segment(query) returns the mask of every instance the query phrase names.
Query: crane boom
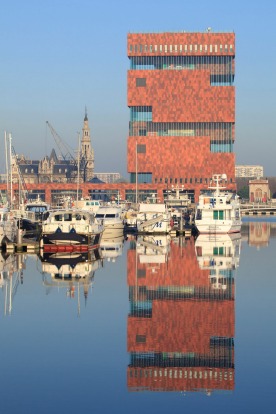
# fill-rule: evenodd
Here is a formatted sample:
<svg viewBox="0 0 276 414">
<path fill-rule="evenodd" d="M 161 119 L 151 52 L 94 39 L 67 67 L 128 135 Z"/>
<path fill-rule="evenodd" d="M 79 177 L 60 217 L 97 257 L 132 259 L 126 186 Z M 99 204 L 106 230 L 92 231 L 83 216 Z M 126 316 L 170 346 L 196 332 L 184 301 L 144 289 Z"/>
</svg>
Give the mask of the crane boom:
<svg viewBox="0 0 276 414">
<path fill-rule="evenodd" d="M 48 126 L 55 141 L 58 147 L 63 160 L 75 161 L 75 157 L 71 154 L 69 147 L 63 141 L 59 135 L 53 127 L 47 120 L 46 122 L 47 126 Z"/>
</svg>

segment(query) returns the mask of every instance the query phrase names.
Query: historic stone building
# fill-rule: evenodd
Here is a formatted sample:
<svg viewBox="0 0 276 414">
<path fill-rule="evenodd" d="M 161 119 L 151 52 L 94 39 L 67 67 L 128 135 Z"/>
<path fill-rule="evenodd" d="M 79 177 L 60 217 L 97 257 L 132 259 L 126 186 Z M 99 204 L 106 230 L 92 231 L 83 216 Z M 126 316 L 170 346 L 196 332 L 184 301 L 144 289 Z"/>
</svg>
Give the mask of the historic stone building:
<svg viewBox="0 0 276 414">
<path fill-rule="evenodd" d="M 250 180 L 249 183 L 249 188 L 250 202 L 265 203 L 270 199 L 270 194 L 269 183 L 267 179 L 258 179 L 254 180 Z"/>
<path fill-rule="evenodd" d="M 26 184 L 51 183 L 73 183 L 78 181 L 81 183 L 89 181 L 94 177 L 94 151 L 91 144 L 90 130 L 88 120 L 87 111 L 85 111 L 84 121 L 82 131 L 82 136 L 76 158 L 74 159 L 62 159 L 56 155 L 56 151 L 52 149 L 50 156 L 46 156 L 41 160 L 31 160 L 22 155 L 17 155 L 16 162 L 14 158 L 12 165 L 13 174 L 13 182 L 21 181 Z"/>
</svg>

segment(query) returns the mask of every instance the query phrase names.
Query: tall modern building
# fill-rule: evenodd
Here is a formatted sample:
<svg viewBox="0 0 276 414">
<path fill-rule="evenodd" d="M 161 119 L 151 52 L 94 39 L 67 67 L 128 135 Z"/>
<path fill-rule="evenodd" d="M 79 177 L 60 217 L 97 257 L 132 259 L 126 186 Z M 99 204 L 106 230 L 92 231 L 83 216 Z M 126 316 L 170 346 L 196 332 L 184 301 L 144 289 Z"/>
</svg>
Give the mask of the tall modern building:
<svg viewBox="0 0 276 414">
<path fill-rule="evenodd" d="M 127 83 L 128 91 L 127 98 L 130 115 L 128 145 L 128 169 L 131 183 L 148 183 L 152 186 L 163 184 L 165 189 L 168 185 L 182 185 L 193 197 L 197 198 L 201 190 L 208 187 L 213 174 L 227 173 L 229 189 L 235 189 L 235 156 L 233 150 L 235 134 L 235 89 L 234 85 L 235 63 L 235 33 L 213 33 L 210 28 L 205 32 L 189 33 L 185 32 L 173 33 L 128 33 L 127 51 L 130 64 Z"/>
</svg>

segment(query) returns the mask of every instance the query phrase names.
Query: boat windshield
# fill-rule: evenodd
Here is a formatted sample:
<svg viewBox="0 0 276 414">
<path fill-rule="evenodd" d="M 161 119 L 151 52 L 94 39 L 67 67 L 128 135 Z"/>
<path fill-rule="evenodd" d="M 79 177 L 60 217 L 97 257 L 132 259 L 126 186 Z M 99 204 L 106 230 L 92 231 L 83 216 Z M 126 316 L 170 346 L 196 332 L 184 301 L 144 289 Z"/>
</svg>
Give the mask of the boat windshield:
<svg viewBox="0 0 276 414">
<path fill-rule="evenodd" d="M 47 207 L 45 206 L 33 206 L 29 205 L 25 207 L 25 210 L 28 211 L 38 213 L 43 213 L 47 211 Z"/>
</svg>

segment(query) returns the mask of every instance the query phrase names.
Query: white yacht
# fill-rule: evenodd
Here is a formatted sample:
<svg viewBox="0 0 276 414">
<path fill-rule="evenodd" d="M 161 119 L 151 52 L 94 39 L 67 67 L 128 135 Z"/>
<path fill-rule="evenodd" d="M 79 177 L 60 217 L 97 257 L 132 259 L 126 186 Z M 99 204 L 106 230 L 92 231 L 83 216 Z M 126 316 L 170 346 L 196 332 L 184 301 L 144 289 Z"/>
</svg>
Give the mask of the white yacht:
<svg viewBox="0 0 276 414">
<path fill-rule="evenodd" d="M 176 186 L 172 186 L 170 190 L 167 190 L 167 194 L 165 200 L 164 200 L 166 205 L 170 208 L 179 210 L 180 209 L 185 211 L 189 208 L 191 204 L 191 200 L 186 192 L 184 192 L 184 188 L 183 184 L 180 188 L 177 184 Z"/>
<path fill-rule="evenodd" d="M 78 209 L 89 211 L 95 214 L 96 214 L 99 209 L 102 205 L 102 202 L 99 200 L 93 200 L 89 198 L 82 198 L 82 199 L 74 201 L 74 206 L 77 210 Z"/>
<path fill-rule="evenodd" d="M 28 200 L 24 206 L 25 219 L 26 218 L 33 222 L 41 222 L 43 218 L 44 213 L 45 213 L 51 209 L 50 205 L 44 201 L 38 196 L 36 200 Z"/>
<path fill-rule="evenodd" d="M 195 219 L 195 225 L 199 233 L 231 233 L 240 232 L 242 223 L 241 220 L 239 197 L 225 189 L 226 187 L 220 185 L 220 183 L 227 181 L 227 176 L 224 174 L 221 175 L 217 174 L 213 176 L 214 186 L 210 186 L 208 192 L 200 194 L 198 203 L 196 208 Z"/>
<path fill-rule="evenodd" d="M 17 231 L 18 230 L 17 221 L 12 212 L 6 207 L 0 207 L 0 248 L 4 249 L 7 242 L 14 242 L 16 241 Z"/>
<path fill-rule="evenodd" d="M 98 210 L 96 214 L 96 219 L 101 222 L 104 228 L 103 238 L 111 237 L 112 238 L 123 234 L 124 228 L 122 206 L 114 204 L 116 205 L 110 204 L 112 205 L 101 206 Z"/>
<path fill-rule="evenodd" d="M 55 251 L 72 250 L 84 251 L 88 249 L 99 247 L 101 238 L 103 233 L 103 225 L 95 218 L 94 214 L 87 211 L 71 209 L 65 209 L 61 210 L 53 210 L 48 212 L 48 217 L 42 223 L 40 242 L 40 248 L 49 251 Z"/>
<path fill-rule="evenodd" d="M 170 233 L 173 225 L 172 220 L 171 213 L 167 208 L 166 204 L 162 203 L 158 203 L 157 200 L 153 198 L 154 202 L 139 203 L 136 221 L 136 225 L 138 233 L 154 234 L 155 233 Z"/>
</svg>

